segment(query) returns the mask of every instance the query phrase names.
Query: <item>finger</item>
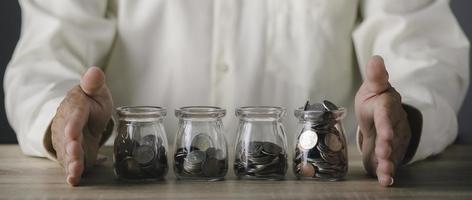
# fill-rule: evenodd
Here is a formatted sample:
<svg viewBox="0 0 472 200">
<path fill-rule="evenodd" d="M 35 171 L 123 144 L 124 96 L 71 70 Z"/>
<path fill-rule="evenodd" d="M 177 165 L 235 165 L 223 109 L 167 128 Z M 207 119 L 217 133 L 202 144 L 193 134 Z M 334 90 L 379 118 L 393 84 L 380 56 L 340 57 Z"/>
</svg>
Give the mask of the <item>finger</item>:
<svg viewBox="0 0 472 200">
<path fill-rule="evenodd" d="M 110 92 L 108 88 L 105 83 L 105 75 L 102 70 L 97 67 L 90 67 L 87 71 L 83 76 L 80 83 L 80 87 L 85 94 L 98 104 L 91 104 L 90 112 L 90 122 L 89 127 L 94 134 L 103 131 L 104 127 L 110 118 L 112 106 L 113 104 Z"/>
<path fill-rule="evenodd" d="M 392 161 L 385 159 L 381 159 L 383 160 L 379 160 L 378 165 L 376 172 L 378 181 L 380 184 L 381 185 L 386 187 L 392 185 L 394 181 L 393 176 L 394 170 L 394 165 Z"/>
<path fill-rule="evenodd" d="M 64 132 L 65 132 L 66 143 L 70 142 L 72 140 L 79 140 L 82 136 L 83 128 L 86 124 L 88 120 L 89 112 L 89 107 L 87 106 L 79 106 L 71 113 L 67 122 L 65 126 L 65 128 Z"/>
<path fill-rule="evenodd" d="M 103 71 L 99 68 L 97 67 L 90 67 L 85 73 L 81 79 L 80 84 L 81 89 L 82 89 L 85 94 L 93 99 L 97 102 L 103 107 L 108 107 L 105 105 L 112 105 L 110 92 L 109 91 L 105 83 L 105 75 Z"/>
<path fill-rule="evenodd" d="M 79 141 L 70 141 L 66 146 L 66 153 L 69 159 L 69 162 L 76 160 L 83 160 L 84 156 L 84 152 Z"/>
<path fill-rule="evenodd" d="M 85 73 L 82 77 L 80 82 L 80 86 L 85 93 L 90 96 L 94 96 L 99 94 L 102 90 L 105 84 L 105 76 L 103 72 L 100 68 L 96 67 L 90 67 Z"/>
<path fill-rule="evenodd" d="M 68 171 L 69 169 L 69 174 L 66 179 L 67 183 L 73 186 L 75 186 L 79 184 L 83 170 L 83 162 L 77 161 L 73 161 L 69 164 Z"/>
<path fill-rule="evenodd" d="M 67 153 L 67 159 L 68 161 L 66 167 L 65 165 L 66 173 L 66 180 L 69 184 L 73 185 L 77 185 L 84 170 L 84 152 L 80 143 L 80 142 L 76 141 L 72 141 L 67 145 L 66 149 Z"/>
<path fill-rule="evenodd" d="M 385 108 L 383 108 L 379 106 L 377 106 L 377 107 L 374 111 L 374 123 L 377 134 L 376 139 L 379 140 L 387 142 L 391 142 L 393 138 L 394 134 L 393 123 L 394 123 L 392 119 L 391 118 L 392 113 L 390 112 Z"/>
<path fill-rule="evenodd" d="M 383 139 L 376 139 L 375 151 L 375 155 L 380 159 L 388 159 L 391 157 L 392 153 L 392 149 L 390 141 Z"/>
<path fill-rule="evenodd" d="M 387 187 L 393 185 L 394 181 L 393 177 L 387 174 L 378 174 L 377 176 L 377 180 L 378 180 L 381 186 Z"/>
<path fill-rule="evenodd" d="M 366 73 L 365 86 L 368 91 L 377 94 L 381 93 L 390 88 L 390 85 L 388 81 L 389 76 L 385 66 L 384 64 L 384 60 L 379 56 L 373 56 L 369 62 L 366 67 Z"/>
</svg>

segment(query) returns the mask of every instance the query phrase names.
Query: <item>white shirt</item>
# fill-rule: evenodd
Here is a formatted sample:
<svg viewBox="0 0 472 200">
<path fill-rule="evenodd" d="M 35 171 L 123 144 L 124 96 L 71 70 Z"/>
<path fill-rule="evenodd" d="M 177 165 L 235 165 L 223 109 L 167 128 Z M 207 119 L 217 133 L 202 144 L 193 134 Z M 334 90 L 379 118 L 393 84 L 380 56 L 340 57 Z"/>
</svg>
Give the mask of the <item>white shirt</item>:
<svg viewBox="0 0 472 200">
<path fill-rule="evenodd" d="M 128 105 L 155 105 L 167 107 L 168 115 L 165 124 L 169 141 L 173 141 L 177 124 L 173 109 L 188 105 L 219 105 L 228 111 L 224 121 L 228 140 L 233 141 L 237 120 L 233 114 L 236 107 L 248 105 L 277 105 L 287 108 L 285 123 L 290 145 L 296 135 L 296 121 L 292 111 L 309 99 L 314 102 L 326 99 L 348 108 L 349 112 L 345 125 L 350 139 L 355 129 L 353 102 L 367 61 L 374 54 L 384 56 L 392 85 L 401 93 L 404 102 L 419 109 L 423 116 L 422 136 L 413 161 L 438 153 L 454 141 L 457 134 L 457 114 L 469 84 L 468 59 L 469 44 L 452 13 L 447 0 L 372 0 L 368 1 L 346 0 L 220 0 L 187 1 L 183 0 L 127 0 L 105 1 L 60 0 L 50 1 L 20 0 L 22 11 L 22 30 L 20 39 L 5 76 L 6 109 L 8 118 L 16 133 L 23 152 L 29 155 L 44 156 L 48 154 L 43 144 L 44 135 L 59 104 L 68 90 L 78 83 L 81 76 L 88 67 L 95 65 L 105 70 L 108 85 L 111 90 L 115 106 Z"/>
</svg>

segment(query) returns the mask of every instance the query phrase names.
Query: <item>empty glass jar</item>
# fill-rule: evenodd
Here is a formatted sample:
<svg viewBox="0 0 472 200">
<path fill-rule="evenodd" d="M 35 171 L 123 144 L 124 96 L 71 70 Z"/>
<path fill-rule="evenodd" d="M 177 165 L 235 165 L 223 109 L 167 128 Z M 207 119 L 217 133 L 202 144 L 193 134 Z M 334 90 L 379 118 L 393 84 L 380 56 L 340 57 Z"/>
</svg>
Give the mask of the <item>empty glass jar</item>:
<svg viewBox="0 0 472 200">
<path fill-rule="evenodd" d="M 345 108 L 339 108 L 329 101 L 325 101 L 322 103 L 311 104 L 307 103 L 304 107 L 295 110 L 294 114 L 299 120 L 299 134 L 296 140 L 293 168 L 295 175 L 299 178 L 327 180 L 333 181 L 342 179 L 346 175 L 348 168 L 347 149 L 343 126 L 341 121 L 345 116 Z"/>
<path fill-rule="evenodd" d="M 114 171 L 118 178 L 126 180 L 151 180 L 162 179 L 166 175 L 168 170 L 167 153 L 167 141 L 165 131 L 162 123 L 167 111 L 162 107 L 142 106 L 138 106 L 130 107 L 126 106 L 117 108 L 117 113 L 119 118 L 118 133 L 114 143 Z"/>
<path fill-rule="evenodd" d="M 183 107 L 175 111 L 175 115 L 179 118 L 179 126 L 175 140 L 174 171 L 178 179 L 205 180 L 223 180 L 228 170 L 228 156 L 227 145 L 224 133 L 222 119 L 225 115 L 226 111 L 218 107 L 202 106 L 192 106 L 190 107 Z"/>
<path fill-rule="evenodd" d="M 284 179 L 287 169 L 287 148 L 285 131 L 281 119 L 285 113 L 285 109 L 280 107 L 260 106 L 254 106 L 250 107 L 243 107 L 236 109 L 236 115 L 240 120 L 237 132 L 237 138 L 235 152 L 234 172 L 238 178 L 259 179 Z"/>
</svg>

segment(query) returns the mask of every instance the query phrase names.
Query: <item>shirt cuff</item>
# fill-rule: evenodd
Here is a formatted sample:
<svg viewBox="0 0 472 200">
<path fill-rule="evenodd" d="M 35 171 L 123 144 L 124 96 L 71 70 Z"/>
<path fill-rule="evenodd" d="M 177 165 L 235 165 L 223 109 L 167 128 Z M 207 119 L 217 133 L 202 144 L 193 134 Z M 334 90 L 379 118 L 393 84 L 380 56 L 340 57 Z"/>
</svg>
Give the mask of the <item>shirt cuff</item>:
<svg viewBox="0 0 472 200">
<path fill-rule="evenodd" d="M 44 104 L 38 113 L 37 117 L 26 135 L 26 144 L 19 144 L 25 154 L 33 156 L 46 157 L 52 160 L 56 160 L 55 153 L 53 155 L 45 144 L 45 142 L 50 142 L 50 134 L 48 135 L 49 128 L 53 118 L 55 115 L 58 107 L 62 101 L 63 97 L 59 97 L 50 100 Z M 49 141 L 44 139 L 49 137 Z"/>
</svg>

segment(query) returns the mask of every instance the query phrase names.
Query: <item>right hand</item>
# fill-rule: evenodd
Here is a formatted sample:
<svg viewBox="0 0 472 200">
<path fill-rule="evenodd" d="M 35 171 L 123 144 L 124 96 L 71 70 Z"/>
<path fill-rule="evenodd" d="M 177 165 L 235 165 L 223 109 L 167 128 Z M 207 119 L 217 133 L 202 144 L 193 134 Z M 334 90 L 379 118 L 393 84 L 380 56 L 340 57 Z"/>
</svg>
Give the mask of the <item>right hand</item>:
<svg viewBox="0 0 472 200">
<path fill-rule="evenodd" d="M 79 184 L 83 172 L 93 166 L 97 158 L 97 154 L 104 131 L 111 117 L 112 105 L 112 100 L 110 92 L 105 83 L 105 76 L 102 70 L 96 67 L 90 67 L 80 80 L 80 84 L 72 88 L 61 103 L 52 122 L 51 129 L 51 133 L 52 145 L 56 153 L 57 158 L 64 169 L 67 183 L 74 186 Z"/>
</svg>

